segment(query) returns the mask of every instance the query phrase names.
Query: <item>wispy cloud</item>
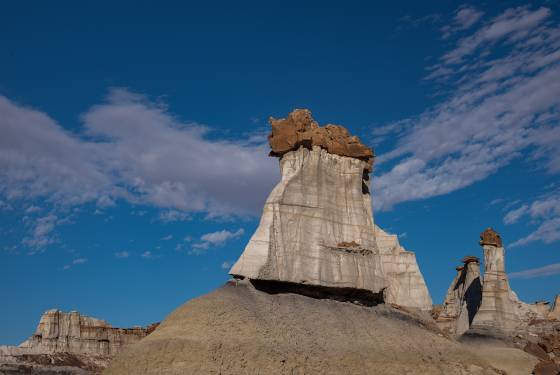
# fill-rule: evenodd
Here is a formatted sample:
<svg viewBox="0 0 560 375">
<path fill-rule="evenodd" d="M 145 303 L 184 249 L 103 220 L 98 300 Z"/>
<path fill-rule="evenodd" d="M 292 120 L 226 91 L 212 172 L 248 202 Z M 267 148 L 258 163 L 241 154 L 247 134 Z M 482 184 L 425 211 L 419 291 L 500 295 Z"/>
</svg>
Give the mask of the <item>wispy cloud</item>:
<svg viewBox="0 0 560 375">
<path fill-rule="evenodd" d="M 89 260 L 86 258 L 75 258 L 71 263 L 64 266 L 63 269 L 63 270 L 67 270 L 71 268 L 76 265 L 78 265 L 86 263 Z"/>
<path fill-rule="evenodd" d="M 232 266 L 233 264 L 234 263 L 230 261 L 226 261 L 221 264 L 221 268 L 225 270 L 229 270 Z"/>
<path fill-rule="evenodd" d="M 508 274 L 509 278 L 513 279 L 518 278 L 524 279 L 528 279 L 540 277 L 544 277 L 558 275 L 560 274 L 560 263 L 554 263 L 556 264 L 551 264 L 543 267 L 531 269 L 510 273 Z"/>
<path fill-rule="evenodd" d="M 128 251 L 118 251 L 120 252 L 115 252 L 114 255 L 117 258 L 128 258 L 130 255 Z"/>
<path fill-rule="evenodd" d="M 517 208 L 513 209 L 506 213 L 503 221 L 507 224 L 513 224 L 517 222 L 524 216 L 529 218 L 529 225 L 537 225 L 536 229 L 526 236 L 519 239 L 512 243 L 509 247 L 516 247 L 526 245 L 533 242 L 551 243 L 560 240 L 560 191 L 554 191 L 536 200 L 529 204 L 524 204 Z"/>
<path fill-rule="evenodd" d="M 58 220 L 57 216 L 53 214 L 48 215 L 37 219 L 36 220 L 33 225 L 33 229 L 31 231 L 30 236 L 25 237 L 22 241 L 23 244 L 27 246 L 33 250 L 33 252 L 43 248 L 46 246 L 56 242 L 56 240 L 52 233 L 56 225 Z"/>
<path fill-rule="evenodd" d="M 168 241 L 173 239 L 173 235 L 170 234 L 161 238 L 162 241 Z"/>
<path fill-rule="evenodd" d="M 443 38 L 446 39 L 456 32 L 470 28 L 480 20 L 484 13 L 473 6 L 463 5 L 457 9 L 454 16 L 453 21 L 450 25 L 446 25 L 441 28 Z"/>
<path fill-rule="evenodd" d="M 383 174 L 373 179 L 374 191 L 377 197 L 374 201 L 378 209 L 387 210 L 399 202 L 424 199 L 452 192 L 484 179 L 522 155 L 539 162 L 550 173 L 560 173 L 560 65 L 560 29 L 547 21 L 551 12 L 546 8 L 532 9 L 528 7 L 508 9 L 490 20 L 476 20 L 481 24 L 468 35 L 457 40 L 451 50 L 442 55 L 438 64 L 432 67 L 427 79 L 442 86 L 442 91 L 447 93 L 439 103 L 418 116 L 398 121 L 396 126 L 389 124 L 382 129 L 397 132 L 398 140 L 395 148 L 378 157 L 378 168 Z"/>
<path fill-rule="evenodd" d="M 257 214 L 268 192 L 278 177 L 278 170 L 273 159 L 265 157 L 268 151 L 265 143 L 255 143 L 252 137 L 238 141 L 220 138 L 218 133 L 207 127 L 191 122 L 182 121 L 168 111 L 167 106 L 125 89 L 112 89 L 105 102 L 93 106 L 81 116 L 83 126 L 77 133 L 66 130 L 46 113 L 16 103 L 0 95 L 0 196 L 4 208 L 12 201 L 41 198 L 49 211 L 93 202 L 100 208 L 110 207 L 120 200 L 162 209 L 160 219 L 164 221 L 188 220 L 193 212 L 206 213 L 208 217 Z M 46 234 L 42 236 L 38 234 L 27 237 L 24 244 L 33 247 L 44 247 L 51 243 Z"/>
<path fill-rule="evenodd" d="M 200 242 L 196 243 L 192 245 L 193 253 L 197 254 L 202 252 L 212 247 L 217 247 L 225 245 L 227 241 L 241 237 L 245 233 L 243 228 L 241 228 L 236 231 L 223 230 L 209 233 L 205 234 L 200 237 Z"/>
<path fill-rule="evenodd" d="M 151 251 L 144 251 L 141 255 L 142 258 L 147 259 L 153 259 L 157 257 L 158 256 L 154 255 Z"/>
</svg>

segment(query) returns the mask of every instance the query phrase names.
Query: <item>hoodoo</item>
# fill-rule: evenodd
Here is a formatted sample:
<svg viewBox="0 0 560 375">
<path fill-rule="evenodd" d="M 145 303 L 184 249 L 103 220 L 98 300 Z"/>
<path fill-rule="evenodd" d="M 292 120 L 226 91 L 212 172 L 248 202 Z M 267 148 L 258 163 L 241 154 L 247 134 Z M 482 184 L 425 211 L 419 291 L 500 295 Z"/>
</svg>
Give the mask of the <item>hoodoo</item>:
<svg viewBox="0 0 560 375">
<path fill-rule="evenodd" d="M 381 301 L 428 310 L 432 307 L 430 296 L 414 255 L 400 246 L 396 237 L 384 232 L 374 224 L 369 185 L 373 162 L 373 150 L 362 144 L 357 136 L 352 136 L 344 127 L 336 125 L 318 126 L 308 110 L 295 110 L 285 119 L 269 119 L 273 130 L 268 139 L 272 150 L 270 155 L 280 157 L 281 180 L 267 199 L 259 226 L 238 261 L 233 266 L 229 274 L 239 279 L 248 279 L 257 285 L 273 288 L 286 288 L 306 294 L 324 294 L 335 298 L 364 299 L 374 303 Z"/>
</svg>

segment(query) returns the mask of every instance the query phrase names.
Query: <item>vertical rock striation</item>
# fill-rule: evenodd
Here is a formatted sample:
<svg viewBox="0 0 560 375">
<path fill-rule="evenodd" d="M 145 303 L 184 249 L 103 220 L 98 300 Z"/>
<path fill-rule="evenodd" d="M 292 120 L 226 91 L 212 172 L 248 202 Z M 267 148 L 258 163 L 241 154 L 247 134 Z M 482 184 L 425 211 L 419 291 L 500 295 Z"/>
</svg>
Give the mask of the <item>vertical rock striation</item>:
<svg viewBox="0 0 560 375">
<path fill-rule="evenodd" d="M 34 334 L 18 347 L 22 349 L 26 349 L 31 353 L 39 353 L 46 354 L 59 352 L 100 356 L 113 356 L 126 346 L 137 342 L 148 334 L 148 328 L 115 328 L 103 320 L 85 316 L 76 311 L 65 313 L 59 310 L 53 309 L 44 313 Z"/>
<path fill-rule="evenodd" d="M 431 306 L 431 299 L 413 254 L 404 250 L 394 236 L 389 235 L 374 225 L 369 187 L 369 173 L 372 169 L 373 151 L 361 143 L 357 137 L 351 136 L 345 128 L 336 125 L 318 126 L 308 110 L 296 110 L 285 119 L 271 119 L 272 133 L 269 137 L 271 155 L 280 157 L 281 180 L 271 193 L 266 201 L 259 226 L 239 259 L 229 272 L 233 277 L 343 289 L 356 289 L 384 295 L 387 302 L 429 310 Z"/>
<path fill-rule="evenodd" d="M 457 274 L 449 288 L 442 307 L 442 311 L 437 318 L 436 322 L 446 333 L 459 336 L 468 330 L 481 304 L 482 292 L 482 286 L 480 278 L 480 270 L 479 259 L 474 256 L 466 256 L 462 261 L 464 265 L 456 267 Z"/>
<path fill-rule="evenodd" d="M 511 290 L 505 270 L 505 252 L 500 235 L 491 228 L 487 228 L 481 235 L 480 245 L 482 246 L 484 254 L 484 273 L 481 305 L 472 323 L 472 331 L 497 332 L 509 335 L 513 333 L 521 327 L 526 326 L 530 321 L 544 318 L 539 313 L 536 307 L 520 301 L 515 293 Z"/>
</svg>

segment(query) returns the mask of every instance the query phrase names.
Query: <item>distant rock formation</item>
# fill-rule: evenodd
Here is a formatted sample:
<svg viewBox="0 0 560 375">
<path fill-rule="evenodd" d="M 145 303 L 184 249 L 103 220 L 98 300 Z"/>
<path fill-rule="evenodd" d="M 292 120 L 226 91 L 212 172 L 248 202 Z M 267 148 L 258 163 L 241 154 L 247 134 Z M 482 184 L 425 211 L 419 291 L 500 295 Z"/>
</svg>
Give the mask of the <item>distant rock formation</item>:
<svg viewBox="0 0 560 375">
<path fill-rule="evenodd" d="M 447 333 L 453 335 L 460 335 L 468 330 L 481 303 L 482 295 L 482 284 L 480 278 L 480 268 L 479 259 L 474 256 L 466 256 L 462 261 L 464 265 L 456 267 L 457 274 L 449 288 L 442 307 L 442 310 L 437 319 L 438 325 Z"/>
<path fill-rule="evenodd" d="M 266 201 L 259 226 L 239 259 L 230 270 L 231 276 L 268 283 L 284 283 L 286 287 L 305 293 L 318 293 L 320 288 L 324 288 L 321 293 L 347 295 L 349 299 L 369 299 L 373 301 L 384 300 L 391 303 L 427 310 L 431 309 L 431 299 L 414 255 L 400 246 L 396 236 L 388 235 L 374 224 L 369 186 L 369 173 L 372 167 L 373 151 L 341 126 L 329 125 L 321 127 L 313 120 L 308 110 L 295 110 L 285 119 L 271 119 L 272 133 L 269 137 L 271 155 L 280 157 L 281 180 Z"/>
<path fill-rule="evenodd" d="M 484 272 L 482 294 L 482 301 L 471 325 L 471 330 L 487 332 L 497 331 L 509 335 L 516 333 L 520 328 L 526 326 L 532 321 L 540 319 L 546 319 L 546 316 L 541 314 L 536 306 L 527 304 L 520 301 L 515 293 L 511 290 L 505 269 L 505 252 L 500 235 L 491 228 L 487 228 L 481 235 L 480 243 L 484 252 Z"/>
<path fill-rule="evenodd" d="M 76 311 L 65 313 L 59 310 L 53 309 L 45 312 L 41 317 L 35 333 L 18 347 L 0 346 L 0 373 L 6 371 L 6 366 L 28 366 L 33 372 L 48 371 L 40 366 L 49 367 L 49 363 L 58 363 L 58 367 L 75 367 L 95 372 L 106 366 L 110 358 L 121 351 L 125 347 L 139 341 L 155 330 L 157 323 L 147 327 L 117 328 L 102 320 L 82 315 Z M 78 368 L 76 373 L 80 373 Z"/>
<path fill-rule="evenodd" d="M 557 295 L 555 299 L 554 303 L 549 314 L 549 319 L 553 319 L 558 320 L 560 321 L 560 295 Z"/>
<path fill-rule="evenodd" d="M 495 335 L 507 337 L 550 334 L 556 331 L 553 322 L 558 319 L 557 307 L 550 308 L 548 302 L 537 302 L 533 304 L 528 304 L 520 301 L 516 294 L 511 290 L 505 269 L 505 252 L 500 235 L 490 227 L 480 234 L 480 241 L 484 254 L 484 274 L 481 282 L 478 258 L 471 256 L 463 258 L 464 266 L 457 267 L 458 272 L 449 289 L 440 311 L 436 313 L 436 322 L 447 333 L 458 336 L 467 333 L 471 335 Z M 558 298 L 555 306 L 558 306 Z"/>
</svg>

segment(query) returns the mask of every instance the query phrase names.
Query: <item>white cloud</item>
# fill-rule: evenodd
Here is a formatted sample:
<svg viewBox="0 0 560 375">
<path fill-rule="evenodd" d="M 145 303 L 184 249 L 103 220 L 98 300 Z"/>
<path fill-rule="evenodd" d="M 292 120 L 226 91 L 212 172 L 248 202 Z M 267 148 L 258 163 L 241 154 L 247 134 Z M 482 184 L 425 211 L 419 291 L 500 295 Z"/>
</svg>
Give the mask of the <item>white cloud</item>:
<svg viewBox="0 0 560 375">
<path fill-rule="evenodd" d="M 173 210 L 163 216 L 176 217 L 178 212 L 251 213 L 258 211 L 267 191 L 279 174 L 274 159 L 266 158 L 267 146 L 246 141 L 221 140 L 214 136 L 211 141 L 205 138 L 212 130 L 193 123 L 181 122 L 169 113 L 164 105 L 151 102 L 143 96 L 121 89 L 112 89 L 106 103 L 92 107 L 83 115 L 84 133 L 76 135 L 65 130 L 45 113 L 18 105 L 4 97 L 0 97 L 0 129 L 3 135 L 0 141 L 0 171 L 1 193 L 7 197 L 45 197 L 57 204 L 70 205 L 93 201 L 102 207 L 111 206 L 117 198 Z"/>
<path fill-rule="evenodd" d="M 510 211 L 505 215 L 504 219 L 504 223 L 507 224 L 511 224 L 516 223 L 519 219 L 521 217 L 528 211 L 528 207 L 527 205 L 523 205 L 518 208 Z"/>
<path fill-rule="evenodd" d="M 232 266 L 233 264 L 234 263 L 230 261 L 226 261 L 221 264 L 221 268 L 225 270 L 229 270 Z"/>
<path fill-rule="evenodd" d="M 481 19 L 484 14 L 483 12 L 471 6 L 463 5 L 457 9 L 451 25 L 447 25 L 441 28 L 442 33 L 444 39 L 449 38 L 453 33 L 470 28 Z"/>
<path fill-rule="evenodd" d="M 129 253 L 128 251 L 119 251 L 121 252 L 115 252 L 114 255 L 116 258 L 128 258 L 130 254 Z"/>
<path fill-rule="evenodd" d="M 75 258 L 71 263 L 64 266 L 63 265 L 63 270 L 67 270 L 73 267 L 73 266 L 83 264 L 87 262 L 89 260 L 86 258 Z"/>
<path fill-rule="evenodd" d="M 31 231 L 29 236 L 25 237 L 22 241 L 23 244 L 31 248 L 35 251 L 40 249 L 55 242 L 55 238 L 52 233 L 57 223 L 58 217 L 52 214 L 42 217 L 38 218 L 34 223 L 33 229 Z"/>
<path fill-rule="evenodd" d="M 550 12 L 544 8 L 533 11 L 525 7 L 508 9 L 499 16 L 485 23 L 471 35 L 458 41 L 457 46 L 443 56 L 440 63 L 426 79 L 437 79 L 449 94 L 438 104 L 418 116 L 398 121 L 395 126 L 388 124 L 380 129 L 397 132 L 398 140 L 395 148 L 377 157 L 379 176 L 373 179 L 374 203 L 378 209 L 385 210 L 400 202 L 423 199 L 445 194 L 468 186 L 487 177 L 522 155 L 539 162 L 550 174 L 560 172 L 560 72 L 559 59 L 553 58 L 560 47 L 560 29 L 545 22 Z M 478 49 L 488 49 L 490 53 L 471 54 Z M 499 54 L 493 52 L 497 46 L 501 47 Z M 529 43 L 534 37 L 539 39 Z M 524 39 L 517 38 L 522 34 Z"/>
<path fill-rule="evenodd" d="M 509 278 L 513 279 L 517 278 L 526 279 L 551 276 L 558 275 L 560 274 L 560 263 L 554 263 L 556 264 L 551 264 L 543 267 L 531 269 L 527 269 L 527 270 L 510 273 L 508 274 Z"/>
<path fill-rule="evenodd" d="M 173 235 L 170 234 L 161 238 L 162 241 L 168 241 L 172 239 L 173 239 Z"/>
<path fill-rule="evenodd" d="M 150 251 L 146 251 L 141 254 L 141 257 L 147 259 L 151 259 L 155 258 L 155 255 Z"/>
<path fill-rule="evenodd" d="M 199 253 L 212 247 L 223 246 L 227 241 L 241 237 L 244 233 L 244 229 L 241 228 L 236 231 L 232 231 L 224 230 L 213 232 L 205 234 L 200 237 L 200 242 L 196 243 L 192 245 L 193 253 Z"/>
<path fill-rule="evenodd" d="M 195 123 L 182 121 L 170 113 L 165 105 L 150 101 L 144 96 L 122 89 L 112 89 L 105 103 L 93 106 L 82 116 L 83 126 L 81 131 L 70 133 L 44 112 L 17 104 L 0 95 L 0 196 L 5 207 L 4 201 L 43 198 L 50 211 L 91 202 L 102 208 L 110 207 L 120 200 L 162 209 L 160 219 L 166 221 L 188 220 L 193 212 L 205 213 L 208 217 L 258 214 L 266 196 L 278 177 L 277 160 L 267 157 L 268 147 L 260 136 L 257 144 L 251 134 L 244 140 L 222 140 L 217 132 Z M 25 242 L 28 246 L 43 247 L 51 243 L 46 237 L 29 236 Z"/>
<path fill-rule="evenodd" d="M 37 206 L 33 205 L 30 205 L 25 211 L 25 213 L 30 214 L 35 213 L 41 210 L 41 208 Z"/>
<path fill-rule="evenodd" d="M 503 221 L 507 224 L 512 224 L 516 222 L 524 216 L 530 217 L 530 224 L 537 225 L 536 229 L 526 236 L 519 239 L 512 243 L 510 247 L 516 247 L 526 245 L 530 243 L 539 241 L 548 244 L 560 240 L 560 191 L 555 191 L 534 201 L 530 205 L 525 204 L 516 209 L 509 211 L 505 216 Z"/>
<path fill-rule="evenodd" d="M 177 210 L 167 210 L 160 213 L 159 218 L 161 221 L 166 222 L 187 221 L 191 219 L 190 215 L 188 213 L 179 211 Z"/>
</svg>

